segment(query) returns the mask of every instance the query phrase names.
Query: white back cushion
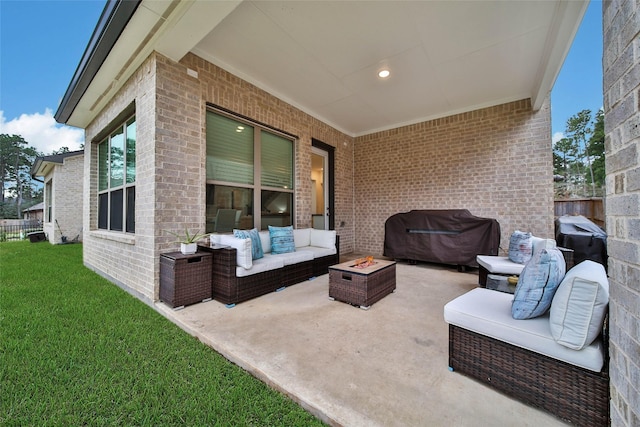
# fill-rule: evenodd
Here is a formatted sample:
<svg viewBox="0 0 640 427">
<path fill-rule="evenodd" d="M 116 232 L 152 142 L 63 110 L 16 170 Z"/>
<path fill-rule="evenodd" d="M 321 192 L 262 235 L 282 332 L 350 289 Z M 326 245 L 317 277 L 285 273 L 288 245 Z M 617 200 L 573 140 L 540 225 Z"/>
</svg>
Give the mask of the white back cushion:
<svg viewBox="0 0 640 427">
<path fill-rule="evenodd" d="M 604 267 L 600 264 L 590 260 L 586 260 L 569 270 L 556 291 L 550 308 L 550 327 L 552 335 L 557 343 L 575 350 L 580 350 L 591 344 L 600 333 L 606 313 L 609 297 L 609 284 Z"/>
<path fill-rule="evenodd" d="M 304 229 L 294 229 L 293 231 L 295 247 L 297 248 L 306 246 L 310 246 L 310 240 L 311 228 L 306 228 Z"/>
<path fill-rule="evenodd" d="M 335 248 L 336 232 L 335 230 L 321 230 L 311 229 L 310 240 L 310 246 L 312 246 L 324 248 L 331 249 Z"/>
<path fill-rule="evenodd" d="M 262 230 L 264 231 L 259 231 L 259 234 L 262 246 L 263 251 L 265 254 L 271 252 L 271 242 L 270 235 L 268 230 Z"/>
<path fill-rule="evenodd" d="M 220 235 L 219 244 L 229 246 L 235 248 L 237 251 L 237 265 L 246 269 L 250 269 L 252 266 L 252 257 L 251 238 L 242 239 L 238 238 L 232 235 Z"/>
</svg>

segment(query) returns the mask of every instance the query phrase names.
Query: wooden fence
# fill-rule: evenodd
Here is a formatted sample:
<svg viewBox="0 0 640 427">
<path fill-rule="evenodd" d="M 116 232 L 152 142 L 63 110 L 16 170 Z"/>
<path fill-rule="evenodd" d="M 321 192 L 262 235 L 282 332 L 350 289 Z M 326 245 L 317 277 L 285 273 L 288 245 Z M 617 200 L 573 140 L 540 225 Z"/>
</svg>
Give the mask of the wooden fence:
<svg viewBox="0 0 640 427">
<path fill-rule="evenodd" d="M 555 218 L 565 215 L 581 215 L 587 218 L 599 226 L 604 229 L 605 223 L 604 202 L 603 198 L 588 198 L 584 199 L 577 199 L 555 200 L 554 203 L 554 214 Z"/>
</svg>

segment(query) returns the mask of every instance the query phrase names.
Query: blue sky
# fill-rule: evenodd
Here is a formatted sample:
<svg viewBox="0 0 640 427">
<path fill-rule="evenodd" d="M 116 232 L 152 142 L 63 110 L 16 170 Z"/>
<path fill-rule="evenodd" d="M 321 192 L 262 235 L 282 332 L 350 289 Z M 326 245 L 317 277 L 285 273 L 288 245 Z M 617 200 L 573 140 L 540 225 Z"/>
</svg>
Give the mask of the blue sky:
<svg viewBox="0 0 640 427">
<path fill-rule="evenodd" d="M 552 133 L 554 141 L 560 139 L 560 134 L 565 130 L 567 119 L 584 109 L 590 109 L 593 114 L 603 107 L 602 84 L 602 2 L 592 0 L 588 8 L 571 48 L 553 88 L 551 96 L 552 118 Z"/>
<path fill-rule="evenodd" d="M 0 0 L 0 133 L 20 134 L 33 146 L 46 154 L 63 146 L 77 150 L 83 141 L 83 130 L 56 124 L 53 115 L 69 84 L 105 4 L 105 0 L 70 0 L 62 1 Z M 590 109 L 593 113 L 602 107 L 602 78 L 601 59 L 602 55 L 601 2 L 592 0 L 552 92 L 552 133 L 555 141 L 562 136 L 567 119 L 583 109 Z"/>
</svg>

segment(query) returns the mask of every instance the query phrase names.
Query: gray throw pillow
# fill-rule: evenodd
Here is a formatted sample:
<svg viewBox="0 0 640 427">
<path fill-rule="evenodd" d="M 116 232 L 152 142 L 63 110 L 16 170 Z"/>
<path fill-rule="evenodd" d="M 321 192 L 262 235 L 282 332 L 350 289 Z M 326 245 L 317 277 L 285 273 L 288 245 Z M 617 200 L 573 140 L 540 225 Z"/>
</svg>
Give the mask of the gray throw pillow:
<svg viewBox="0 0 640 427">
<path fill-rule="evenodd" d="M 533 254 L 533 243 L 532 234 L 528 232 L 524 232 L 517 230 L 512 233 L 510 238 L 508 256 L 511 261 L 520 264 L 526 264 L 531 258 Z"/>
</svg>

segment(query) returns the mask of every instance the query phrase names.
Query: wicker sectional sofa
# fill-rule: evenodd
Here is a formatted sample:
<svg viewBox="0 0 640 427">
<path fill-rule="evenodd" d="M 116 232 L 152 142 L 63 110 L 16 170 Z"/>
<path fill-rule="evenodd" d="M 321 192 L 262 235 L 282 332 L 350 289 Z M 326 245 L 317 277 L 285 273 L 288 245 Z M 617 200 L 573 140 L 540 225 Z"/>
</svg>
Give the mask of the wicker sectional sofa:
<svg viewBox="0 0 640 427">
<path fill-rule="evenodd" d="M 606 305 L 608 298 L 608 284 L 604 270 L 590 261 L 584 261 L 589 264 L 575 266 L 583 274 L 568 272 L 561 286 L 567 284 L 564 289 L 558 288 L 550 310 L 542 316 L 524 320 L 514 320 L 511 310 L 514 295 L 477 287 L 446 304 L 444 308 L 444 317 L 449 326 L 449 370 L 465 374 L 525 403 L 542 409 L 570 423 L 582 426 L 605 426 L 609 424 L 609 396 L 608 345 Z M 583 305 L 585 293 L 578 295 L 584 287 L 599 286 L 598 304 L 591 314 Z M 567 338 L 567 333 L 583 335 Z M 589 324 L 578 319 L 582 314 Z"/>
<path fill-rule="evenodd" d="M 295 252 L 280 254 L 272 254 L 269 232 L 260 230 L 259 234 L 264 254 L 263 258 L 251 260 L 251 246 L 245 241 L 251 239 L 239 239 L 229 235 L 211 234 L 209 246 L 200 246 L 200 250 L 213 253 L 212 281 L 213 299 L 228 305 L 232 305 L 244 301 L 293 285 L 323 274 L 327 274 L 329 265 L 339 264 L 339 238 L 334 230 L 319 230 L 307 228 L 293 230 L 295 245 Z"/>
</svg>

